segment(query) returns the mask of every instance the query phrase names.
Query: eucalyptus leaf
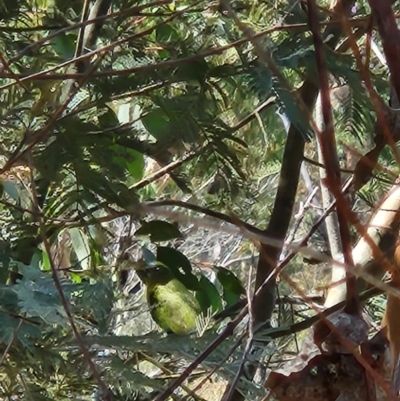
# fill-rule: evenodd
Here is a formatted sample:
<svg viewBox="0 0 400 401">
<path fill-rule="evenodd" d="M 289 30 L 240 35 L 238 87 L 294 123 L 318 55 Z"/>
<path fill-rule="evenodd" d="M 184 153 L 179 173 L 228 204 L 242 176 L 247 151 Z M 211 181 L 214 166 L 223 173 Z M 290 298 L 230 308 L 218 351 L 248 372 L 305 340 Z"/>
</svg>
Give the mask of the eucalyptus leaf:
<svg viewBox="0 0 400 401">
<path fill-rule="evenodd" d="M 89 270 L 91 267 L 91 253 L 88 239 L 85 233 L 81 229 L 75 228 L 69 229 L 69 232 L 73 248 L 76 255 L 79 263 L 83 270 Z"/>
<path fill-rule="evenodd" d="M 182 282 L 187 288 L 194 291 L 199 289 L 199 282 L 197 277 L 192 272 L 192 266 L 188 258 L 183 254 L 177 250 L 170 247 L 165 247 L 157 246 L 157 260 L 164 264 L 166 266 L 170 268 L 176 278 Z M 184 274 L 181 273 L 180 269 L 183 269 Z"/>
<path fill-rule="evenodd" d="M 223 307 L 221 297 L 217 289 L 213 283 L 206 277 L 202 275 L 199 281 L 200 290 L 196 292 L 196 297 L 203 311 L 205 311 L 211 307 L 212 312 L 216 313 L 221 311 Z"/>
<path fill-rule="evenodd" d="M 149 236 L 152 242 L 162 242 L 177 238 L 182 238 L 183 236 L 177 226 L 171 223 L 165 221 L 159 220 L 155 220 L 151 221 L 142 223 L 142 225 L 135 233 L 136 236 Z"/>
</svg>

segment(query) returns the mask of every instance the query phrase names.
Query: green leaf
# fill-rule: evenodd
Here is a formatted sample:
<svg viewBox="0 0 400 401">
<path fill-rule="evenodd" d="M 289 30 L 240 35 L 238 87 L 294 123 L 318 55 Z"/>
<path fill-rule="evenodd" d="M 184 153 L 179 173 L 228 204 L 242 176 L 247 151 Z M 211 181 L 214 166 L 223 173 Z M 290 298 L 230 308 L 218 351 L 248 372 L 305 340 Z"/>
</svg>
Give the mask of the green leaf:
<svg viewBox="0 0 400 401">
<path fill-rule="evenodd" d="M 142 223 L 142 225 L 135 233 L 136 236 L 140 236 L 149 235 L 152 242 L 161 242 L 166 241 L 177 238 L 182 238 L 183 236 L 180 231 L 175 225 L 165 221 L 159 220 L 153 220 L 153 221 Z"/>
<path fill-rule="evenodd" d="M 256 62 L 250 66 L 245 76 L 245 80 L 249 83 L 248 84 L 249 89 L 254 93 L 261 99 L 265 100 L 265 97 L 271 92 L 272 86 L 272 76 L 270 70 L 260 63 Z"/>
<path fill-rule="evenodd" d="M 127 202 L 132 202 L 132 196 L 129 196 L 129 189 L 121 182 L 112 182 L 101 171 L 92 169 L 86 162 L 76 162 L 74 165 L 78 180 L 85 190 L 92 190 L 94 193 L 103 197 L 110 202 L 122 206 L 126 206 Z"/>
<path fill-rule="evenodd" d="M 44 276 L 41 272 L 30 267 L 20 268 L 25 276 L 13 287 L 18 298 L 18 303 L 21 309 L 21 312 L 26 314 L 26 317 L 39 317 L 45 322 L 50 325 L 55 324 L 60 325 L 66 328 L 68 324 L 64 309 L 61 305 L 58 293 L 55 288 L 51 276 Z"/>
<path fill-rule="evenodd" d="M 201 307 L 202 311 L 205 311 L 211 308 L 212 312 L 216 313 L 222 310 L 223 307 L 221 298 L 219 293 L 217 289 L 213 283 L 203 275 L 200 277 L 199 285 L 202 290 L 196 291 L 196 297 Z"/>
<path fill-rule="evenodd" d="M 68 60 L 74 58 L 75 49 L 76 45 L 75 44 L 77 38 L 75 34 L 66 34 L 62 35 L 52 38 L 49 42 L 56 54 L 64 60 Z"/>
<path fill-rule="evenodd" d="M 144 168 L 145 164 L 143 155 L 135 150 L 133 150 L 129 149 L 129 153 L 132 155 L 132 159 L 133 159 L 130 163 L 128 160 L 126 164 L 128 170 L 130 174 L 134 179 L 138 181 L 142 179 L 144 174 Z"/>
<path fill-rule="evenodd" d="M 20 341 L 23 346 L 28 349 L 33 353 L 35 349 L 35 342 L 37 342 L 33 340 L 41 339 L 43 334 L 42 334 L 40 325 L 21 320 L 20 318 L 9 316 L 1 313 L 0 318 L 0 343 L 5 344 L 10 344 L 16 340 L 16 337 Z"/>
<path fill-rule="evenodd" d="M 50 259 L 48 253 L 44 251 L 42 253 L 41 269 L 44 271 L 50 271 L 51 269 Z"/>
<path fill-rule="evenodd" d="M 161 108 L 155 108 L 151 110 L 141 119 L 142 123 L 147 130 L 155 139 L 160 140 L 164 139 L 169 133 L 170 122 L 168 117 L 165 113 Z"/>
<path fill-rule="evenodd" d="M 216 266 L 217 272 L 217 278 L 218 280 L 221 284 L 224 289 L 229 291 L 237 295 L 242 295 L 246 294 L 245 288 L 243 286 L 241 282 L 234 274 L 234 273 L 227 269 L 219 266 L 217 268 Z"/>
<path fill-rule="evenodd" d="M 98 117 L 99 123 L 101 127 L 106 128 L 116 127 L 119 123 L 118 117 L 116 113 L 110 107 L 106 106 L 106 112 L 101 113 Z"/>
<path fill-rule="evenodd" d="M 163 24 L 158 26 L 155 31 L 156 37 L 156 41 L 161 42 L 163 42 L 168 44 L 174 41 L 176 41 L 180 39 L 180 37 L 176 30 L 169 25 L 167 25 Z"/>
<path fill-rule="evenodd" d="M 91 267 L 91 255 L 89 243 L 88 239 L 85 233 L 81 229 L 77 228 L 73 228 L 69 230 L 71 238 L 72 245 L 75 253 L 80 264 L 83 270 L 89 270 Z"/>
<path fill-rule="evenodd" d="M 12 182 L 8 181 L 4 181 L 2 184 L 2 187 L 5 193 L 13 199 L 13 200 L 18 201 L 20 197 L 20 195 L 16 184 Z"/>
<path fill-rule="evenodd" d="M 108 330 L 108 320 L 114 301 L 114 294 L 111 280 L 107 280 L 103 281 L 98 281 L 94 283 L 85 283 L 81 286 L 82 290 L 79 292 L 79 296 L 75 298 L 76 306 L 85 312 L 85 317 L 90 317 L 95 320 L 96 326 L 101 334 L 107 334 Z"/>
<path fill-rule="evenodd" d="M 143 154 L 137 151 L 118 145 L 113 145 L 110 149 L 110 151 L 113 156 L 113 161 L 119 165 L 127 169 L 129 173 L 134 179 L 139 180 L 143 178 L 144 172 L 145 162 Z"/>
<path fill-rule="evenodd" d="M 139 152 L 134 150 L 128 149 L 128 152 L 132 157 L 130 162 L 128 158 L 126 165 L 129 172 L 132 177 L 139 181 L 143 178 L 144 172 L 145 162 L 143 154 L 139 153 Z"/>
<path fill-rule="evenodd" d="M 237 67 L 234 66 L 230 64 L 223 64 L 225 65 L 221 65 L 214 67 L 210 68 L 209 73 L 208 71 L 208 76 L 219 78 L 227 77 L 231 77 L 237 73 Z"/>
<path fill-rule="evenodd" d="M 11 257 L 10 253 L 5 244 L 1 240 L 0 245 L 0 282 L 1 284 L 5 284 L 9 278 L 10 268 Z M 1 306 L 1 301 L 0 304 Z"/>
<path fill-rule="evenodd" d="M 226 307 L 228 307 L 237 303 L 241 298 L 240 296 L 233 292 L 224 288 L 223 291 L 223 300 L 225 301 L 226 305 Z"/>
<path fill-rule="evenodd" d="M 199 83 L 203 83 L 208 73 L 208 63 L 204 60 L 198 60 L 182 64 L 178 67 L 176 73 L 176 77 L 181 80 L 192 81 L 198 81 Z"/>
<path fill-rule="evenodd" d="M 82 282 L 82 278 L 81 275 L 73 272 L 70 272 L 69 274 L 72 282 L 76 284 L 80 284 Z"/>
<path fill-rule="evenodd" d="M 300 109 L 298 104 L 292 93 L 288 92 L 287 88 L 282 88 L 279 83 L 275 83 L 274 88 L 278 98 L 279 103 L 282 108 L 281 111 L 285 113 L 291 123 L 295 125 L 296 127 L 301 133 L 303 137 L 306 141 L 310 141 L 311 135 L 311 129 L 310 124 L 302 109 Z"/>
<path fill-rule="evenodd" d="M 165 247 L 157 246 L 157 260 L 161 262 L 171 270 L 176 278 L 180 281 L 189 289 L 195 291 L 199 289 L 199 283 L 198 279 L 192 272 L 192 267 L 190 262 L 187 257 L 177 250 L 169 247 Z M 185 274 L 180 273 L 181 268 Z"/>
<path fill-rule="evenodd" d="M 223 288 L 223 298 L 226 303 L 227 307 L 236 303 L 240 299 L 242 295 L 246 294 L 245 288 L 243 286 L 240 280 L 229 270 L 223 267 L 217 266 L 217 278 Z"/>
</svg>

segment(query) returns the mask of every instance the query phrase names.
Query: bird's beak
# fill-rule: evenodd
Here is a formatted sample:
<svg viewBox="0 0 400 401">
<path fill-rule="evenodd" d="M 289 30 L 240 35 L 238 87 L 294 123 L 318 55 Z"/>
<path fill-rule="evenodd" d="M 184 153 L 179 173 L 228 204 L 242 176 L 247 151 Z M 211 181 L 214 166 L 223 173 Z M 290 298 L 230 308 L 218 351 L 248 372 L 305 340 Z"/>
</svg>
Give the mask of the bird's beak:
<svg viewBox="0 0 400 401">
<path fill-rule="evenodd" d="M 141 280 L 148 278 L 149 274 L 149 269 L 147 268 L 142 267 L 135 269 L 135 270 L 140 279 L 143 279 Z"/>
</svg>

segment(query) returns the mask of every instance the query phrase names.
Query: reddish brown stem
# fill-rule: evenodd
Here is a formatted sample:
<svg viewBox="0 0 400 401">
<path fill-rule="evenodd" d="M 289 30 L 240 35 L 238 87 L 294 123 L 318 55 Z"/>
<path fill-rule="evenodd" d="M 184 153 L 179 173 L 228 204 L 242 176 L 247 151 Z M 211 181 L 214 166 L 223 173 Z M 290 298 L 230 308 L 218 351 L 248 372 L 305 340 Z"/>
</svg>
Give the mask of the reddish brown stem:
<svg viewBox="0 0 400 401">
<path fill-rule="evenodd" d="M 348 267 L 353 265 L 351 241 L 350 233 L 345 212 L 340 206 L 347 203 L 347 202 L 341 190 L 341 181 L 339 165 L 336 149 L 336 140 L 335 138 L 330 97 L 328 73 L 324 57 L 324 46 L 322 38 L 319 31 L 319 26 L 317 10 L 315 0 L 308 0 L 308 18 L 313 37 L 316 56 L 316 61 L 319 74 L 320 90 L 322 112 L 324 127 L 323 132 L 317 132 L 321 146 L 321 150 L 326 170 L 326 184 L 333 194 L 338 204 L 338 208 L 337 213 L 345 263 Z M 346 312 L 351 314 L 359 313 L 359 307 L 356 283 L 356 278 L 347 272 L 347 299 Z"/>
<path fill-rule="evenodd" d="M 397 25 L 390 0 L 368 0 L 381 37 L 384 51 L 391 75 L 391 79 L 397 95 L 398 99 L 400 99 L 400 74 L 397 73 L 400 66 L 400 32 Z"/>
</svg>

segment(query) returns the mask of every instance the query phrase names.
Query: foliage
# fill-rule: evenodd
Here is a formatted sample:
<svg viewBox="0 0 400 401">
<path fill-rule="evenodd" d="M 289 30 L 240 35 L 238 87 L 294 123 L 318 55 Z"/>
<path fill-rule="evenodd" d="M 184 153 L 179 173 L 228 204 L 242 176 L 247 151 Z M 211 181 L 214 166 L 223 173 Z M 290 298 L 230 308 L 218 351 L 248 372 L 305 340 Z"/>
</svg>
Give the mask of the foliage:
<svg viewBox="0 0 400 401">
<path fill-rule="evenodd" d="M 313 43 L 300 2 L 231 1 L 237 16 L 257 31 L 266 30 L 260 41 L 291 87 L 287 89 L 265 65 L 218 2 L 192 1 L 101 1 L 93 31 L 80 22 L 89 19 L 85 6 L 92 2 L 48 0 L 0 1 L 0 49 L 2 68 L 0 74 L 1 153 L 2 159 L 0 265 L 0 390 L 3 399 L 33 399 L 37 400 L 92 399 L 100 396 L 99 384 L 87 365 L 90 357 L 117 400 L 151 399 L 206 348 L 228 324 L 215 322 L 211 315 L 245 297 L 251 281 L 248 259 L 253 258 L 257 247 L 241 238 L 242 221 L 264 229 L 272 211 L 287 134 L 280 115 L 284 113 L 307 141 L 307 155 L 315 159 L 315 136 L 293 93 L 308 75 L 317 75 Z M 156 261 L 167 266 L 186 287 L 194 291 L 205 312 L 199 317 L 197 335 L 178 338 L 158 332 L 152 324 L 134 268 L 137 262 L 146 258 L 148 248 Z M 371 145 L 374 118 L 373 109 L 353 55 L 324 49 L 332 82 L 349 88 L 350 95 L 335 108 L 338 149 L 346 157 L 347 145 L 363 150 Z M 202 377 L 215 368 L 224 380 L 233 380 L 241 365 L 244 345 L 240 340 L 246 324 L 242 325 L 212 353 L 195 373 Z M 232 234 L 227 223 L 218 222 L 218 232 L 205 218 L 174 224 L 175 208 L 161 208 L 163 201 L 189 200 L 207 210 L 216 210 L 230 215 L 239 228 Z M 378 176 L 363 188 L 358 206 L 363 213 L 386 188 Z M 312 268 L 297 269 L 304 262 L 296 258 L 291 267 L 295 281 L 303 283 L 302 289 L 309 292 L 317 283 Z M 270 332 L 261 332 L 265 361 L 288 343 L 288 337 L 269 341 Z M 381 93 L 387 90 L 386 72 L 373 60 L 371 80 Z M 248 397 L 264 396 L 264 388 L 243 377 L 237 386 Z M 308 231 L 317 214 L 311 209 L 296 231 L 295 224 L 288 236 L 299 238 Z M 279 325 L 300 320 L 282 307 L 272 318 Z M 70 314 L 90 355 L 85 357 L 72 328 Z M 381 154 L 382 166 L 395 169 L 389 152 Z M 307 198 L 308 189 L 302 183 L 298 192 L 299 201 Z M 360 4 L 356 16 L 366 16 L 369 10 Z M 330 17 L 324 6 L 320 9 L 321 22 Z M 154 179 L 153 173 L 164 167 L 168 173 Z M 297 308 L 297 315 L 309 315 L 308 309 Z M 69 305 L 68 312 L 61 299 L 60 289 Z M 282 286 L 286 295 L 293 290 Z M 314 186 L 319 180 L 313 172 Z"/>
</svg>

